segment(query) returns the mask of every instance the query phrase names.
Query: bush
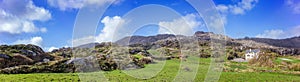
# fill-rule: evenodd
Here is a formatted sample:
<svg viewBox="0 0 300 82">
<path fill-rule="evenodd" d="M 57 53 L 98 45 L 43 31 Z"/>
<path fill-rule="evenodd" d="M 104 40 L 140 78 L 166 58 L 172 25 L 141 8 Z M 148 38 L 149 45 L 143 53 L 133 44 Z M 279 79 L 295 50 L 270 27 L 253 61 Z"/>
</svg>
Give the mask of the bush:
<svg viewBox="0 0 300 82">
<path fill-rule="evenodd" d="M 135 54 L 137 55 L 133 55 L 133 57 L 138 59 L 139 60 L 143 58 L 144 56 L 140 54 Z"/>
<path fill-rule="evenodd" d="M 200 57 L 203 58 L 207 58 L 211 57 L 211 53 L 210 55 L 211 51 L 210 50 L 206 50 L 202 49 L 201 51 L 200 49 Z"/>
<path fill-rule="evenodd" d="M 296 71 L 300 71 L 300 63 L 295 63 L 297 64 L 291 64 L 293 65 L 289 66 L 290 70 Z"/>
<path fill-rule="evenodd" d="M 273 61 L 275 60 L 275 54 L 273 53 L 260 53 L 258 57 L 259 58 L 254 58 L 249 61 L 249 65 L 250 64 L 263 67 L 274 67 L 275 65 Z"/>
</svg>

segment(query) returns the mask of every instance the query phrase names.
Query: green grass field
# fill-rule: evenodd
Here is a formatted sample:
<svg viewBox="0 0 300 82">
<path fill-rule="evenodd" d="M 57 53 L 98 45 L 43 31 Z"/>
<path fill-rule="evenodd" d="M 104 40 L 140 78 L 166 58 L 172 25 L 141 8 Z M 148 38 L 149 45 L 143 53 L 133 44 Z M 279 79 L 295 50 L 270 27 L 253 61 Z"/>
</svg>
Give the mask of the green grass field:
<svg viewBox="0 0 300 82">
<path fill-rule="evenodd" d="M 183 69 L 179 67 L 180 65 L 180 60 L 176 59 L 172 60 L 168 60 L 165 62 L 159 62 L 155 64 L 150 64 L 146 66 L 146 68 L 136 70 L 132 70 L 124 72 L 120 70 L 101 72 L 88 73 L 82 74 L 78 74 L 81 76 L 80 78 L 91 77 L 93 78 L 88 80 L 93 82 L 96 81 L 101 77 L 100 74 L 104 74 L 108 81 L 115 82 L 129 82 L 146 81 L 150 82 L 173 81 L 177 74 L 179 69 Z M 236 81 L 259 82 L 266 81 L 271 82 L 275 81 L 278 82 L 287 82 L 285 81 L 294 82 L 300 82 L 300 75 L 285 74 L 275 73 L 268 73 L 264 72 L 260 73 L 256 72 L 248 72 L 244 73 L 232 72 L 222 72 L 222 73 L 219 80 L 221 82 Z M 50 81 L 59 82 L 75 82 L 80 81 L 80 80 L 77 73 L 38 73 L 34 74 L 0 74 L 0 81 L 7 82 L 18 82 L 22 81 L 29 82 L 42 82 L 46 81 L 46 82 Z M 209 66 L 210 60 L 211 59 L 208 59 L 200 58 L 200 62 L 197 75 L 194 81 L 195 81 L 199 82 L 204 81 Z M 145 78 L 143 79 L 138 79 L 126 74 L 135 74 L 133 73 L 139 74 L 139 78 Z M 151 69 L 154 68 L 159 68 L 164 65 L 164 67 L 160 72 L 160 69 Z M 196 72 L 197 70 L 191 69 L 190 68 L 190 72 Z M 103 82 L 103 80 L 102 80 L 98 82 Z M 140 72 L 142 71 L 146 71 L 144 72 Z M 81 81 L 84 80 L 82 78 Z M 153 76 L 155 77 L 150 77 Z M 184 80 L 187 81 L 189 80 Z"/>
</svg>

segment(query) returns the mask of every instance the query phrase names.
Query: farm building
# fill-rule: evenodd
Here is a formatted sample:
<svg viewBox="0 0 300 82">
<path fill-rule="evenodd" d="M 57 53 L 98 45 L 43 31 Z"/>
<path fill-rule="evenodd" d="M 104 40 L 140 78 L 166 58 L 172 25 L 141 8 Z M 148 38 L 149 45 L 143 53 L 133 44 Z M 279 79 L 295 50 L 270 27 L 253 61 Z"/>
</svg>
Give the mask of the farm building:
<svg viewBox="0 0 300 82">
<path fill-rule="evenodd" d="M 250 49 L 246 51 L 245 58 L 247 61 L 253 58 L 257 58 L 260 51 L 259 49 L 253 49 L 255 50 Z"/>
</svg>

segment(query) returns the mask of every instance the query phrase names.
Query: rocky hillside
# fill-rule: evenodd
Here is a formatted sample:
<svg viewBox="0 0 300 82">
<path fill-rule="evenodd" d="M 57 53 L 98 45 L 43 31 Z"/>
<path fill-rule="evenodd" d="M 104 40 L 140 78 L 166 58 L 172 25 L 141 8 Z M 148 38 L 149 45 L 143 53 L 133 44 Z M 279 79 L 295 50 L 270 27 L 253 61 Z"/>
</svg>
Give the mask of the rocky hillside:
<svg viewBox="0 0 300 82">
<path fill-rule="evenodd" d="M 157 42 L 155 41 L 171 38 L 176 38 L 176 36 L 171 34 L 159 34 L 161 35 L 151 36 L 129 36 L 119 40 L 115 42 L 116 44 L 121 45 L 125 45 L 140 44 L 147 44 Z"/>
<path fill-rule="evenodd" d="M 45 52 L 39 47 L 31 44 L 27 45 L 4 45 L 0 46 L 0 73 L 12 74 L 17 73 L 52 73 L 75 72 L 81 72 L 90 71 L 103 70 L 107 71 L 119 69 L 135 69 L 144 67 L 144 64 L 152 63 L 153 61 L 151 57 L 150 58 L 151 54 L 142 48 L 138 47 L 121 47 L 109 42 L 105 43 L 97 43 L 93 48 L 89 48 L 90 46 L 77 47 L 71 48 L 70 47 L 66 48 L 65 47 L 58 49 L 54 50 L 51 52 Z"/>
<path fill-rule="evenodd" d="M 18 45 L 1 45 L 0 48 L 0 68 L 10 67 L 14 66 L 23 65 L 30 65 L 34 64 L 38 62 L 44 62 L 54 60 L 54 57 L 46 53 L 39 47 L 34 45 L 29 44 L 27 45 L 22 44 Z"/>
<path fill-rule="evenodd" d="M 211 32 L 208 32 L 198 31 L 192 36 L 185 36 L 179 35 L 165 34 L 153 36 L 146 36 L 148 37 L 142 36 L 136 36 L 126 37 L 115 42 L 117 44 L 133 46 L 145 46 L 149 48 L 150 47 L 168 47 L 179 48 L 181 43 L 182 44 L 189 43 L 189 40 L 194 40 L 194 39 L 198 40 L 198 45 L 202 46 L 205 45 L 209 46 L 211 41 L 213 40 L 212 36 L 218 36 L 222 37 L 222 41 L 226 40 L 226 46 L 230 46 L 234 48 L 242 48 L 247 49 L 254 48 L 261 49 L 265 49 L 269 51 L 275 52 L 281 55 L 300 55 L 300 37 L 296 37 L 284 39 L 277 39 L 257 38 L 251 38 L 237 39 L 233 39 L 227 36 L 215 34 Z M 218 39 L 213 39 L 218 42 Z"/>
<path fill-rule="evenodd" d="M 212 52 L 213 48 L 211 42 L 226 42 L 226 54 L 227 59 L 239 58 L 244 57 L 245 51 L 249 49 L 261 49 L 268 52 L 273 53 L 277 55 L 300 55 L 299 40 L 300 37 L 297 37 L 285 39 L 268 39 L 256 38 L 234 39 L 223 35 L 215 34 L 210 32 L 206 32 L 198 31 L 192 36 L 175 35 L 167 34 L 162 34 L 154 36 L 136 36 L 126 37 L 115 42 L 92 43 L 71 48 L 62 48 L 54 50 L 51 52 L 45 52 L 39 47 L 31 44 L 27 45 L 19 44 L 21 45 L 0 45 L 0 73 L 25 73 L 58 72 L 78 72 L 86 70 L 106 70 L 106 71 L 118 69 L 135 69 L 144 67 L 145 64 L 152 63 L 156 60 L 178 58 L 186 57 L 180 53 L 180 50 L 191 50 L 195 52 L 197 56 L 206 58 L 209 57 L 214 57 L 214 52 Z M 154 51 L 166 55 L 161 57 L 150 53 Z M 219 36 L 222 39 L 218 39 Z M 93 69 L 98 68 L 100 69 Z"/>
<path fill-rule="evenodd" d="M 215 33 L 210 32 L 196 31 L 193 36 L 176 35 L 170 34 L 161 34 L 154 36 L 129 36 L 121 39 L 115 42 L 116 44 L 121 45 L 133 46 L 140 45 L 146 46 L 153 45 L 151 46 L 157 45 L 155 46 L 159 45 L 160 47 L 167 46 L 167 45 L 171 46 L 176 47 L 175 45 L 168 45 L 171 44 L 173 42 L 179 44 L 183 44 L 187 43 L 191 41 L 198 41 L 203 43 L 204 42 L 208 42 L 212 40 L 211 35 L 220 36 L 224 37 L 223 40 L 230 40 L 228 41 L 229 43 L 232 39 L 226 36 L 214 34 Z M 177 48 L 179 46 L 178 44 Z"/>
</svg>

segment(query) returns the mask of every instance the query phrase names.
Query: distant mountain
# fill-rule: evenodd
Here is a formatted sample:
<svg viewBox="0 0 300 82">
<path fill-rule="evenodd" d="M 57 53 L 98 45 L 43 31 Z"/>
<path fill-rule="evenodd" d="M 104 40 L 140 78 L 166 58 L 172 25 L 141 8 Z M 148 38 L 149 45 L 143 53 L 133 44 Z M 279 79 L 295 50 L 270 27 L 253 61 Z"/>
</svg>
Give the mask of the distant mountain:
<svg viewBox="0 0 300 82">
<path fill-rule="evenodd" d="M 273 52 L 279 53 L 281 55 L 296 55 L 300 54 L 300 37 L 296 37 L 284 39 L 278 39 L 258 38 L 249 38 L 237 39 L 233 39 L 225 35 L 215 34 L 211 32 L 196 31 L 193 36 L 174 35 L 170 34 L 164 34 L 153 36 L 134 36 L 126 37 L 115 42 L 117 44 L 122 45 L 150 47 L 156 46 L 161 47 L 172 47 L 172 48 L 176 47 L 180 47 L 180 43 L 184 43 L 190 44 L 189 40 L 193 39 L 197 39 L 199 45 L 203 45 L 210 44 L 210 43 L 213 39 L 216 41 L 217 40 L 222 41 L 226 40 L 226 46 L 229 46 L 237 48 L 243 47 L 248 49 L 251 48 L 267 49 Z M 215 39 L 212 36 L 220 36 L 223 38 L 221 39 Z"/>
<path fill-rule="evenodd" d="M 129 36 L 121 39 L 115 42 L 116 44 L 121 45 L 127 45 L 138 44 L 142 44 L 153 43 L 159 40 L 167 39 L 170 38 L 168 39 L 172 38 L 176 38 L 176 36 L 171 34 L 158 34 L 160 35 L 152 36 Z"/>
<path fill-rule="evenodd" d="M 285 54 L 295 55 L 300 54 L 300 37 L 295 37 L 284 39 L 278 39 L 258 38 L 249 38 L 237 39 L 233 39 L 225 35 L 215 34 L 211 32 L 196 31 L 193 36 L 176 35 L 170 34 L 161 34 L 153 36 L 129 36 L 121 39 L 113 43 L 113 44 L 118 45 L 136 47 L 144 47 L 145 49 L 154 48 L 164 47 L 179 48 L 181 43 L 186 44 L 196 44 L 189 41 L 197 40 L 198 41 L 198 45 L 204 45 L 209 46 L 212 40 L 217 41 L 226 41 L 226 46 L 229 46 L 237 48 L 243 47 L 248 49 L 250 48 L 254 48 L 267 49 L 284 55 Z M 83 48 L 89 48 L 94 46 L 99 47 L 104 46 L 104 44 L 92 43 L 84 45 L 78 47 Z M 215 39 L 211 36 L 221 37 L 223 39 Z"/>
<path fill-rule="evenodd" d="M 196 32 L 195 32 L 193 36 L 176 35 L 170 34 L 161 34 L 154 36 L 129 36 L 121 39 L 115 42 L 116 44 L 123 45 L 141 44 L 151 44 L 159 41 L 172 40 L 176 39 L 181 41 L 182 42 L 188 42 L 188 40 L 192 40 L 192 39 L 200 41 L 209 41 L 211 40 L 211 36 L 213 35 L 218 36 L 222 36 L 224 40 L 228 40 L 229 41 L 234 40 L 232 39 L 231 38 L 224 35 L 221 35 L 215 34 L 211 32 L 208 32 L 198 31 Z"/>
<path fill-rule="evenodd" d="M 223 36 L 226 38 L 227 42 L 239 43 L 244 44 L 249 44 L 249 46 L 262 46 L 271 47 L 271 46 L 275 47 L 292 48 L 300 48 L 300 35 L 299 37 L 295 37 L 284 39 L 278 39 L 260 38 L 251 38 L 235 39 L 229 38 L 231 37 Z M 143 44 L 152 43 L 156 42 L 160 40 L 176 38 L 186 38 L 191 36 L 176 35 L 168 34 L 159 34 L 161 35 L 151 36 L 132 36 L 126 37 L 115 42 L 116 44 L 123 45 L 139 44 Z M 200 41 L 207 41 L 211 40 L 211 35 L 216 35 L 215 33 L 209 32 L 198 31 L 193 35 Z"/>
<path fill-rule="evenodd" d="M 284 39 L 277 39 L 261 38 L 249 38 L 239 39 L 242 40 L 249 40 L 261 43 L 265 43 L 266 44 L 278 47 L 291 48 L 300 48 L 300 35 L 299 37 L 295 37 Z"/>
<path fill-rule="evenodd" d="M 78 48 L 92 48 L 96 46 L 97 45 L 99 45 L 99 43 L 89 43 L 87 44 L 82 45 L 75 47 Z"/>
</svg>

